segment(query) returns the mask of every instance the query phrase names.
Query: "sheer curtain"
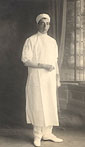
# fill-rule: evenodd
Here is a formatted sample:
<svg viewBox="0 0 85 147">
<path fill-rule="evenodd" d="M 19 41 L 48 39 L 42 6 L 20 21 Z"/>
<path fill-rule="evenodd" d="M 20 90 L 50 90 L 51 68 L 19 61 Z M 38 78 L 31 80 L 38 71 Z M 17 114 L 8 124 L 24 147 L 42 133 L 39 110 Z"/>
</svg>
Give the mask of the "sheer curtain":
<svg viewBox="0 0 85 147">
<path fill-rule="evenodd" d="M 60 70 L 61 72 L 61 67 L 63 60 L 65 48 L 65 39 L 66 25 L 66 19 L 67 5 L 67 0 L 58 0 L 57 2 L 56 0 L 56 4 L 57 8 L 56 6 L 57 12 L 56 10 L 57 16 L 56 15 L 57 19 L 57 38 L 59 49 L 59 64 Z"/>
</svg>

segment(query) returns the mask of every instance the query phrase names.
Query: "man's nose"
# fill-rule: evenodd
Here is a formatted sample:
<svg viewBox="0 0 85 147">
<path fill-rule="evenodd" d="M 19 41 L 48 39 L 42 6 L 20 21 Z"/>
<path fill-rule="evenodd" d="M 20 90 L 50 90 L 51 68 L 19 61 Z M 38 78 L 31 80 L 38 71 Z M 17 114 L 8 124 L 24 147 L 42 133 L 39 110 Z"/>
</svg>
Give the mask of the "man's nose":
<svg viewBox="0 0 85 147">
<path fill-rule="evenodd" d="M 44 23 L 44 27 L 46 27 L 46 23 Z"/>
</svg>

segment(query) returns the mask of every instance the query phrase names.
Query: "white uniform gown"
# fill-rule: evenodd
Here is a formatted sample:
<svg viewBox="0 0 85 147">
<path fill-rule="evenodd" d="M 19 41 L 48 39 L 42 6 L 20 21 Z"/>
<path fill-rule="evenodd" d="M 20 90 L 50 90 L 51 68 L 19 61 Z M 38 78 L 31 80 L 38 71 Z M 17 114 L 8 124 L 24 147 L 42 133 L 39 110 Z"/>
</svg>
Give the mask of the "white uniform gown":
<svg viewBox="0 0 85 147">
<path fill-rule="evenodd" d="M 38 33 L 28 38 L 25 43 L 23 48 L 22 55 L 22 60 L 24 63 L 29 60 L 35 63 L 39 63 L 48 64 L 55 66 L 55 70 L 54 70 L 50 72 L 44 69 L 32 68 L 28 67 L 28 75 L 26 87 L 26 117 L 27 123 L 31 123 L 36 126 L 42 126 L 40 127 L 47 126 L 57 126 L 59 125 L 58 116 L 57 104 L 56 87 L 56 74 L 58 71 L 57 65 L 58 49 L 55 39 L 46 34 L 41 34 L 39 31 Z"/>
</svg>

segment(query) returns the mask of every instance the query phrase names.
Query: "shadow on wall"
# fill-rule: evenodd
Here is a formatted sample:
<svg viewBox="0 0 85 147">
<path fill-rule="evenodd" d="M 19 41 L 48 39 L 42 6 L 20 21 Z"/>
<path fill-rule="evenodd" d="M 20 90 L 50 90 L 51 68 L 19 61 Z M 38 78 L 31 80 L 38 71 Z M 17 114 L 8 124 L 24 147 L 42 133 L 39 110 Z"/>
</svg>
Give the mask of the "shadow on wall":
<svg viewBox="0 0 85 147">
<path fill-rule="evenodd" d="M 24 121 L 25 121 L 24 108 L 25 102 L 24 89 L 26 78 L 25 79 L 27 70 L 23 67 L 19 57 L 19 52 L 20 44 L 19 39 L 17 22 L 14 22 L 9 19 L 5 19 L 0 21 L 0 58 L 0 124 L 6 125 L 11 124 L 19 124 Z"/>
</svg>

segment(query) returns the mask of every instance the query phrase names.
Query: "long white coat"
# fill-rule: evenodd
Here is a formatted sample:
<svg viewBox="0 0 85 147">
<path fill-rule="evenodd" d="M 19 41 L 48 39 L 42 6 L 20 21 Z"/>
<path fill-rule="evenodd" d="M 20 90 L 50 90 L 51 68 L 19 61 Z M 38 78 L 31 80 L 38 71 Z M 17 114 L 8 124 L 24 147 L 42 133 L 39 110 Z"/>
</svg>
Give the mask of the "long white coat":
<svg viewBox="0 0 85 147">
<path fill-rule="evenodd" d="M 56 42 L 53 38 L 46 34 L 41 34 L 39 31 L 38 33 L 28 38 L 27 39 L 24 45 L 22 53 L 22 60 L 24 63 L 29 60 L 35 63 L 40 63 L 53 65 L 55 68 L 56 69 L 50 72 L 44 69 L 32 68 L 28 67 L 28 75 L 26 87 L 26 117 L 27 123 L 31 123 L 36 126 L 57 126 L 59 125 L 58 116 L 57 104 L 56 87 L 56 74 L 58 71 L 57 61 L 58 55 L 58 48 Z"/>
</svg>

